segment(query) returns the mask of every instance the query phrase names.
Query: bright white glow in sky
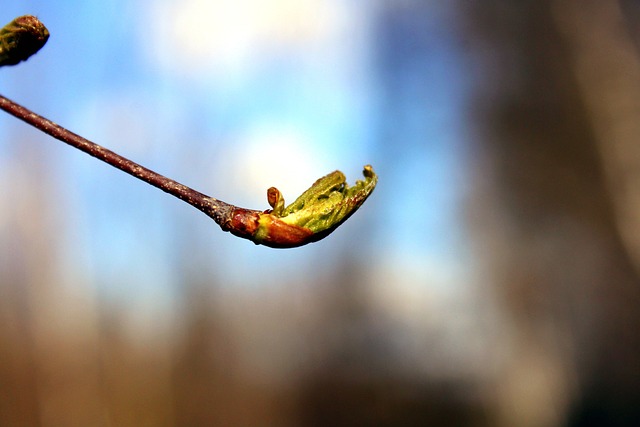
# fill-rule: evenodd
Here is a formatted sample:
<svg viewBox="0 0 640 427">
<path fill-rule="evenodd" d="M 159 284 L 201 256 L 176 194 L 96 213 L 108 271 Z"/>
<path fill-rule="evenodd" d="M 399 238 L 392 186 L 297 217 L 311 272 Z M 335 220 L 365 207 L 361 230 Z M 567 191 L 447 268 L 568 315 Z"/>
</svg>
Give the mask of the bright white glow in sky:
<svg viewBox="0 0 640 427">
<path fill-rule="evenodd" d="M 168 2 L 158 2 L 151 5 L 152 22 L 155 59 L 161 64 L 179 74 L 219 74 L 229 76 L 251 72 L 251 65 L 260 62 L 261 57 L 282 54 L 289 55 L 297 50 L 311 50 L 313 46 L 326 44 L 344 32 L 347 17 L 343 2 L 332 0 L 274 0 L 270 1 L 254 0 L 187 0 Z"/>
<path fill-rule="evenodd" d="M 242 156 L 237 156 L 229 175 L 238 189 L 247 188 L 257 189 L 262 195 L 266 194 L 265 183 L 272 183 L 282 191 L 286 198 L 289 193 L 287 201 L 291 202 L 319 177 L 313 177 L 313 171 L 323 167 L 328 171 L 331 166 L 322 161 L 322 157 L 318 154 L 314 154 L 315 145 L 306 138 L 304 134 L 293 129 L 275 127 L 268 124 L 258 124 L 239 137 L 237 144 L 246 154 Z M 297 178 L 292 181 L 292 176 Z"/>
</svg>

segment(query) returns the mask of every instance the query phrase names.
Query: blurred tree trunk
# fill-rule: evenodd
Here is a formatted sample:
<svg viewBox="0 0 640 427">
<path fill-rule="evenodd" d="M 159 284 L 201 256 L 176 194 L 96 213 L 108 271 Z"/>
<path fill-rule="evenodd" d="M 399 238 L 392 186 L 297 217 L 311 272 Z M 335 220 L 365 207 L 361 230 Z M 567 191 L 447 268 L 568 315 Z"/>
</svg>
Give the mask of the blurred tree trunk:
<svg viewBox="0 0 640 427">
<path fill-rule="evenodd" d="M 639 76 L 638 60 L 616 2 L 600 0 L 579 1 L 527 0 L 516 2 L 493 0 L 477 3 L 464 3 L 464 11 L 470 22 L 469 35 L 480 77 L 472 101 L 475 126 L 473 138 L 477 145 L 478 186 L 471 214 L 490 268 L 489 273 L 509 321 L 508 334 L 509 352 L 495 387 L 497 403 L 496 425 L 511 426 L 605 425 L 610 426 L 640 426 L 640 282 L 637 269 L 640 209 L 639 172 L 640 159 Z"/>
</svg>

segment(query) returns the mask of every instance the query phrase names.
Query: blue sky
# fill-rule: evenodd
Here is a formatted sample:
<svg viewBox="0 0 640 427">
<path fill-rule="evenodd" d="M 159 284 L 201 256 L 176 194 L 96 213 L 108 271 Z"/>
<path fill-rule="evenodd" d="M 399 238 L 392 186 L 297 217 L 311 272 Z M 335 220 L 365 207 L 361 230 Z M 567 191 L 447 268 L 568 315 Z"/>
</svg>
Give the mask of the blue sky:
<svg viewBox="0 0 640 427">
<path fill-rule="evenodd" d="M 66 225 L 57 243 L 62 261 L 96 281 L 101 292 L 118 299 L 170 297 L 185 270 L 194 269 L 230 286 L 254 286 L 265 278 L 306 277 L 315 269 L 330 269 L 345 253 L 374 268 L 398 272 L 400 285 L 422 288 L 450 286 L 465 279 L 466 252 L 461 210 L 464 193 L 465 130 L 463 125 L 464 67 L 456 52 L 450 13 L 440 2 L 398 2 L 392 13 L 401 18 L 387 23 L 388 2 L 323 0 L 157 1 L 50 2 L 37 0 L 4 4 L 1 19 L 7 22 L 20 14 L 36 14 L 53 34 L 44 49 L 26 63 L 2 70 L 0 92 L 66 127 L 144 165 L 215 197 L 248 208 L 267 209 L 265 191 L 276 185 L 290 201 L 321 176 L 337 168 L 345 172 L 350 183 L 360 177 L 362 166 L 371 163 L 380 176 L 379 187 L 359 212 L 328 239 L 300 249 L 280 251 L 259 247 L 222 232 L 205 216 L 185 204 L 26 127 L 5 114 L 0 117 L 0 152 L 8 163 L 18 134 L 55 164 L 51 166 L 60 203 L 55 212 Z M 402 48 L 397 65 L 393 55 L 380 50 L 395 42 Z M 418 12 L 421 25 L 402 21 Z M 406 271 L 422 271 L 407 278 Z M 392 38 L 399 27 L 398 41 Z"/>
</svg>

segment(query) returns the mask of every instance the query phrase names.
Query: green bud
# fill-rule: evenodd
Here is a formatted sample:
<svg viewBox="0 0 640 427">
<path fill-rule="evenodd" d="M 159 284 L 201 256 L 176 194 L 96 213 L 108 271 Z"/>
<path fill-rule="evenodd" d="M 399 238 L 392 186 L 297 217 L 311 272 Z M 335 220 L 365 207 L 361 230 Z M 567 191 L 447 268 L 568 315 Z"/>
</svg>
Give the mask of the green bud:
<svg viewBox="0 0 640 427">
<path fill-rule="evenodd" d="M 359 208 L 373 191 L 377 183 L 377 176 L 368 164 L 363 170 L 364 180 L 358 180 L 353 186 L 349 186 L 343 173 L 339 171 L 335 171 L 319 179 L 290 205 L 286 207 L 282 194 L 274 187 L 269 188 L 267 195 L 268 201 L 272 209 L 261 213 L 239 209 L 232 212 L 232 220 L 224 227 L 234 234 L 271 247 L 295 247 L 322 239 L 338 227 Z"/>
<path fill-rule="evenodd" d="M 307 228 L 316 233 L 320 233 L 338 226 L 360 207 L 376 186 L 377 178 L 371 166 L 367 165 L 363 169 L 364 180 L 358 180 L 354 186 L 349 186 L 343 173 L 339 171 L 335 171 L 319 179 L 290 205 L 285 208 L 280 218 L 285 223 Z"/>
</svg>

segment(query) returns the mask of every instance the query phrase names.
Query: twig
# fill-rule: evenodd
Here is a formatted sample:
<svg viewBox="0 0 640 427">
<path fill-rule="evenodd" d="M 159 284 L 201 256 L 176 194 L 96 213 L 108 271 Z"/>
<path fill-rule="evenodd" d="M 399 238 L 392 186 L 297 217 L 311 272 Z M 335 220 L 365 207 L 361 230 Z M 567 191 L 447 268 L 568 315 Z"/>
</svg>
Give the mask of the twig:
<svg viewBox="0 0 640 427">
<path fill-rule="evenodd" d="M 226 203 L 203 194 L 134 162 L 85 138 L 80 136 L 41 116 L 5 97 L 0 94 L 0 108 L 6 112 L 49 135 L 102 161 L 160 189 L 190 204 L 218 221 L 223 220 L 219 217 L 235 207 Z"/>
</svg>

